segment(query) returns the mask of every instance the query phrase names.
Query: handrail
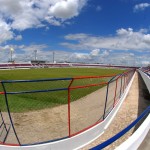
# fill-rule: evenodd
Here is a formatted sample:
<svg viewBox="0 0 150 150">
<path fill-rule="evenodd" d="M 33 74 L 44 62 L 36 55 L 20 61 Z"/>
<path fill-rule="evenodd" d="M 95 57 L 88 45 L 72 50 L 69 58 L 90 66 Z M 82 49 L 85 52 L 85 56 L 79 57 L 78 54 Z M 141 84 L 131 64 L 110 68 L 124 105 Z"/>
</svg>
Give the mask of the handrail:
<svg viewBox="0 0 150 150">
<path fill-rule="evenodd" d="M 66 80 L 71 80 L 74 78 L 50 78 L 46 79 L 38 79 L 34 80 L 36 79 L 32 80 L 4 80 L 0 81 L 0 82 L 5 83 L 12 83 L 25 82 L 40 82 L 53 81 Z"/>
<path fill-rule="evenodd" d="M 150 106 L 148 106 L 136 120 L 135 120 L 129 125 L 121 131 L 114 136 L 102 143 L 90 149 L 91 150 L 100 150 L 106 147 L 117 140 L 121 137 L 133 127 L 145 116 L 149 113 L 150 113 Z"/>
</svg>

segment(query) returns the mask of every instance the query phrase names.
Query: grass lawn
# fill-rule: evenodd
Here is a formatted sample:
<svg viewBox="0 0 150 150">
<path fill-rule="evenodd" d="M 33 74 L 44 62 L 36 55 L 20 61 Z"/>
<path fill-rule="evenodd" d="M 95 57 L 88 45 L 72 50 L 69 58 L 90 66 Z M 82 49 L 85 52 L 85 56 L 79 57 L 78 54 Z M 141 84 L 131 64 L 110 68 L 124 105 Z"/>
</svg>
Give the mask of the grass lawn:
<svg viewBox="0 0 150 150">
<path fill-rule="evenodd" d="M 114 74 L 118 74 L 123 72 L 126 70 L 110 69 L 88 68 L 50 68 L 42 69 L 44 68 L 40 69 L 33 69 L 11 70 L 0 70 L 0 79 L 1 81 L 6 80 L 28 80 L 35 79 L 62 78 L 66 78 L 82 76 L 98 76 Z M 68 91 L 55 91 L 53 92 L 29 93 L 30 94 L 7 94 L 9 106 L 11 112 L 22 112 L 35 110 L 57 106 L 63 104 L 67 104 L 68 100 Z M 34 82 L 12 83 L 6 83 L 4 84 L 7 92 L 29 91 L 38 90 L 56 89 L 61 88 L 67 88 L 71 81 L 72 80 L 62 80 L 60 81 L 54 81 L 38 82 Z M 91 87 L 82 89 L 72 90 L 71 93 L 71 101 L 77 100 L 78 99 L 102 87 L 100 86 L 96 86 L 98 87 Z M 81 80 L 76 80 L 73 82 L 73 86 L 79 86 L 91 84 L 95 84 L 99 83 L 103 81 L 107 81 L 109 79 L 83 79 Z M 0 108 L 2 111 L 6 111 L 6 107 L 4 95 L 0 95 Z M 4 91 L 1 85 L 0 86 L 0 91 Z"/>
</svg>

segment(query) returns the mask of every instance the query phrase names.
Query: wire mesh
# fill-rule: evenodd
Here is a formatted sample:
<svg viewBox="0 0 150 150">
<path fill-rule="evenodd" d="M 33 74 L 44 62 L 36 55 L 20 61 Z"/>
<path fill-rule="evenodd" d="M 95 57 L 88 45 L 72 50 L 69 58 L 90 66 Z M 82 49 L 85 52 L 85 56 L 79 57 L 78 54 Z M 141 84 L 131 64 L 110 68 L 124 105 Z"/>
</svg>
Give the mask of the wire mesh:
<svg viewBox="0 0 150 150">
<path fill-rule="evenodd" d="M 8 92 L 17 92 L 19 92 L 17 93 L 24 91 L 37 91 L 41 90 L 41 92 L 47 92 L 47 90 L 59 89 L 63 88 L 67 88 L 70 82 L 71 78 L 68 78 L 68 80 L 65 80 L 65 77 L 63 81 L 63 79 L 59 80 L 55 79 L 57 80 L 54 80 L 50 81 L 52 80 L 46 81 L 48 80 L 43 80 L 39 81 L 41 80 L 21 81 L 23 82 L 15 81 L 17 82 L 13 81 L 11 82 L 7 81 L 3 81 L 5 84 L 5 88 L 8 94 Z"/>
<path fill-rule="evenodd" d="M 111 111 L 114 107 L 115 105 L 119 100 L 123 93 L 125 89 L 124 90 L 125 86 L 125 74 L 120 74 L 122 75 L 118 75 L 111 80 L 108 85 L 107 89 L 106 102 L 105 109 L 104 118 L 107 117 L 107 116 Z M 129 83 L 130 79 L 129 77 L 128 81 Z"/>
<path fill-rule="evenodd" d="M 110 77 L 91 77 L 85 78 L 87 77 L 82 77 L 80 78 L 75 78 L 73 83 L 72 83 L 71 87 L 76 87 L 91 85 L 91 86 L 97 84 L 95 85 L 102 83 L 107 82 L 112 78 Z"/>
<path fill-rule="evenodd" d="M 120 76 L 117 81 L 117 85 L 116 94 L 115 103 L 118 103 L 116 102 L 120 99 L 122 92 L 123 85 L 122 82 L 122 76 Z"/>
<path fill-rule="evenodd" d="M 67 96 L 66 91 L 68 86 L 70 82 L 70 80 L 61 80 L 57 81 L 53 81 L 35 82 L 23 82 L 5 83 L 5 88 L 7 92 L 7 97 L 9 101 L 9 107 L 11 108 L 11 112 L 22 112 L 34 110 L 38 110 L 40 109 L 53 107 L 62 104 L 67 104 Z"/>
<path fill-rule="evenodd" d="M 112 77 L 84 77 L 53 80 L 46 79 L 44 80 L 21 81 L 6 81 L 8 82 L 2 81 L 6 91 L 6 95 L 0 94 L 0 108 L 5 119 L 4 119 L 6 126 L 6 130 L 11 127 L 7 138 L 5 142 L 8 143 L 18 143 L 13 131 L 12 124 L 13 125 L 21 144 L 31 144 L 46 141 L 63 138 L 71 135 L 75 135 L 85 130 L 99 122 L 103 119 L 106 97 L 106 93 L 108 94 L 106 106 L 105 116 L 109 113 L 114 106 L 115 101 L 119 100 L 120 97 L 124 90 L 124 86 L 128 84 L 134 72 L 131 71 L 127 73 L 126 78 L 122 77 L 117 76 L 109 83 L 108 92 L 107 91 L 107 84 Z M 0 140 L 4 140 L 4 136 L 0 136 Z M 0 85 L 0 91 L 5 90 Z M 6 136 L 6 132 L 3 131 L 3 135 Z M 10 117 L 7 112 L 10 110 Z M 8 103 L 8 109 L 6 103 L 6 99 Z M 69 132 L 69 127 L 70 129 L 71 132 Z"/>
<path fill-rule="evenodd" d="M 14 125 L 15 130 L 17 134 L 21 144 L 29 144 L 46 141 L 50 140 L 59 139 L 68 136 L 68 104 L 67 106 L 68 100 L 68 93 L 67 89 L 68 85 L 70 82 L 70 80 L 60 80 L 58 81 L 27 82 L 5 83 L 5 88 L 7 92 L 7 97 L 9 109 L 11 113 L 11 117 Z M 54 89 L 57 91 L 51 91 L 47 92 L 47 89 Z M 30 91 L 31 93 L 22 93 L 22 91 Z M 34 92 L 32 93 L 32 91 L 43 91 L 41 92 Z M 57 90 L 61 88 L 64 90 Z"/>
<path fill-rule="evenodd" d="M 44 108 L 36 111 L 23 112 L 19 113 L 11 113 L 11 115 L 14 125 L 15 129 L 20 140 L 21 144 L 29 144 L 33 143 L 46 141 L 50 140 L 59 139 L 68 136 L 68 109 L 67 105 L 60 105 L 56 107 L 50 108 L 50 109 L 43 106 Z M 20 107 L 24 105 L 20 103 Z M 11 112 L 11 105 L 9 105 L 10 109 Z M 47 103 L 44 102 L 46 106 Z"/>
<path fill-rule="evenodd" d="M 95 79 L 87 78 L 89 79 L 81 79 L 75 80 L 70 88 L 71 89 L 70 94 L 71 101 L 70 106 L 70 127 L 71 131 L 70 134 L 73 135 L 74 135 L 83 131 L 93 125 L 101 121 L 102 119 L 104 109 L 106 90 L 106 84 L 102 84 L 105 80 L 105 82 L 108 80 L 99 78 Z M 90 84 L 94 82 L 94 83 L 96 85 Z M 79 100 L 75 102 L 74 103 L 75 100 Z M 78 87 L 82 87 L 83 88 L 78 88 Z M 102 85 L 99 84 L 101 83 Z"/>
<path fill-rule="evenodd" d="M 0 114 L 0 125 L 1 123 L 0 130 L 0 142 L 3 143 L 3 142 L 8 143 L 18 143 L 18 142 L 15 135 L 14 136 L 14 132 L 11 125 L 10 118 L 8 113 L 8 109 L 6 103 L 5 95 L 4 94 L 0 94 L 0 111 L 1 109 Z M 0 86 L 0 90 L 3 91 L 3 88 L 1 83 Z"/>
<path fill-rule="evenodd" d="M 107 86 L 107 90 L 105 103 L 105 107 L 104 118 L 106 117 L 113 108 L 115 101 L 117 93 L 117 89 L 118 81 L 117 83 L 119 76 L 120 75 L 113 77 L 112 77 L 109 82 Z"/>
</svg>

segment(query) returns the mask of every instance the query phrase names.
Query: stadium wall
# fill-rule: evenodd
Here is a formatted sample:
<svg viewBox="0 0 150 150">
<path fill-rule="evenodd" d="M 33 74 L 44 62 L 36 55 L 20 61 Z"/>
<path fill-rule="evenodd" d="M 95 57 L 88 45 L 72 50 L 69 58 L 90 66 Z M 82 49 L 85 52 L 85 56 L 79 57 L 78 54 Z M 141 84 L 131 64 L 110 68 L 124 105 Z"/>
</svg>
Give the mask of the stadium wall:
<svg viewBox="0 0 150 150">
<path fill-rule="evenodd" d="M 34 64 L 30 63 L 1 63 L 0 65 L 0 69 L 14 69 L 21 68 L 19 69 L 24 68 L 42 68 L 57 67 L 86 67 L 95 68 L 99 67 L 110 68 L 118 68 L 123 69 L 128 68 L 133 69 L 138 67 L 126 66 L 115 65 L 101 64 L 90 64 L 74 63 L 40 63 L 42 64 L 36 63 L 38 64 L 32 63 Z"/>
<path fill-rule="evenodd" d="M 138 70 L 144 81 L 149 92 L 150 94 L 150 75 L 147 74 L 140 70 Z"/>
</svg>

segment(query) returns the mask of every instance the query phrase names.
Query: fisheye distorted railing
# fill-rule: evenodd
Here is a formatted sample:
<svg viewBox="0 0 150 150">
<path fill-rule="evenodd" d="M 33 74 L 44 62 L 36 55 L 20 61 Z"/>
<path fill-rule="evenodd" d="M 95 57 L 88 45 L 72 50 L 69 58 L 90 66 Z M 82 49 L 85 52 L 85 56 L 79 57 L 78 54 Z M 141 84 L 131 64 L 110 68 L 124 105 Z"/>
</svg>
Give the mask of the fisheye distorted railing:
<svg viewBox="0 0 150 150">
<path fill-rule="evenodd" d="M 150 106 L 149 106 L 139 115 L 141 116 L 136 117 L 138 118 L 134 120 L 134 121 L 121 131 L 109 139 L 102 143 L 90 149 L 91 150 L 99 150 L 103 149 L 111 144 L 120 138 L 125 134 L 139 122 L 139 121 L 150 113 Z"/>
<path fill-rule="evenodd" d="M 150 113 L 150 105 L 140 114 L 141 115 L 136 118 L 138 119 L 136 119 L 130 124 L 125 128 L 109 139 L 98 145 L 90 149 L 91 150 L 103 149 L 105 148 L 114 142 L 118 140 L 132 128 L 141 120 L 146 116 L 148 116 Z M 146 85 L 148 90 L 150 91 L 149 88 L 150 90 L 149 82 L 150 84 L 150 78 L 149 78 L 147 77 L 149 76 L 150 77 L 150 71 L 150 67 L 144 67 L 139 70 L 139 72 L 141 75 Z M 138 137 L 132 144 L 131 140 L 134 138 L 130 139 L 130 142 L 128 138 L 128 141 L 124 141 L 127 143 L 122 143 L 125 145 L 122 145 L 117 149 L 121 149 L 124 147 L 122 146 L 127 146 L 129 147 L 125 149 L 130 149 L 134 147 L 133 145 L 134 144 L 136 145 L 135 147 L 139 146 L 143 141 L 144 140 L 139 140 L 139 142 L 138 139 Z M 144 132 L 144 128 L 147 126 L 143 125 L 143 128 L 139 129 Z M 143 136 L 142 137 L 138 136 L 141 138 L 145 137 L 143 133 L 142 134 Z M 148 75 L 148 76 L 146 76 L 142 75 L 144 74 Z M 137 144 L 137 140 L 138 141 L 139 143 Z M 150 130 L 148 129 L 146 128 L 146 130 Z M 136 132 L 138 130 L 137 128 Z"/>
<path fill-rule="evenodd" d="M 122 74 L 118 74 L 105 76 L 90 76 L 86 77 L 66 78 L 49 79 L 35 80 L 13 80 L 1 81 L 0 94 L 0 115 L 1 120 L 0 125 L 0 144 L 7 144 L 11 143 L 19 145 L 38 144 L 44 141 L 48 142 L 57 139 L 68 138 L 76 135 L 90 128 L 103 121 L 108 115 L 115 106 L 124 92 L 132 77 L 135 71 L 136 70 L 131 70 Z M 63 119 L 59 113 L 60 120 L 56 118 L 52 119 L 48 114 L 49 118 L 46 118 L 46 120 L 52 120 L 51 126 L 58 126 L 57 131 L 59 135 L 54 134 L 53 136 L 49 133 L 45 138 L 43 134 L 45 129 L 47 133 L 50 132 L 47 126 L 43 127 L 39 123 L 43 122 L 48 109 L 55 106 L 59 109 L 59 105 L 62 105 L 64 110 Z M 90 103 L 96 103 L 97 106 L 91 105 L 93 106 L 87 105 L 90 107 L 85 106 L 89 103 L 88 97 L 90 97 Z M 59 125 L 61 119 L 63 120 L 62 125 L 64 125 L 66 129 L 62 129 Z M 30 134 L 31 130 L 33 135 L 38 137 L 38 140 L 33 137 L 32 141 L 29 137 L 32 135 Z M 30 120 L 27 116 L 32 117 L 36 124 L 32 123 L 30 125 Z M 44 109 L 45 112 L 40 116 L 38 113 L 39 111 Z M 81 102 L 78 106 L 73 103 L 77 100 Z M 13 134 L 14 132 L 14 137 L 11 139 L 8 135 L 9 133 Z M 88 118 L 93 118 L 90 122 Z M 38 132 L 36 126 L 39 125 Z M 97 97 L 92 94 L 96 93 Z M 26 122 L 24 122 L 23 118 L 25 118 Z M 25 126 L 27 122 L 29 126 Z M 56 114 L 60 112 L 59 111 L 54 113 Z M 94 116 L 93 114 L 98 114 Z M 37 112 L 33 111 L 37 110 Z"/>
</svg>

